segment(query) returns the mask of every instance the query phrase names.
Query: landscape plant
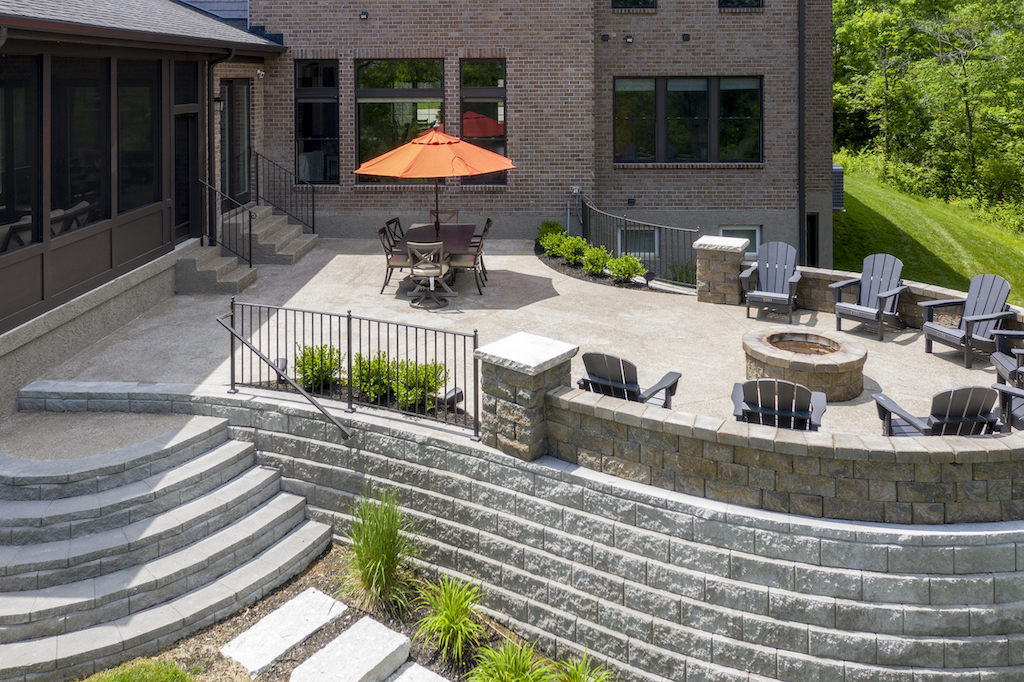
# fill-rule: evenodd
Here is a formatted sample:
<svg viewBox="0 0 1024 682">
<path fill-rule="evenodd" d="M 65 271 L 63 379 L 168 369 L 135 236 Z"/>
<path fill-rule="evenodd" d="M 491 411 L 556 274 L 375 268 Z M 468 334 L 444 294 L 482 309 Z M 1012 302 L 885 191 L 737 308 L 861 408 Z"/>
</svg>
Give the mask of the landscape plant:
<svg viewBox="0 0 1024 682">
<path fill-rule="evenodd" d="M 355 355 L 352 362 L 352 380 L 354 387 L 358 390 L 371 402 L 377 402 L 387 398 L 391 391 L 393 367 L 384 351 L 379 351 L 371 357 L 360 353 Z"/>
<path fill-rule="evenodd" d="M 570 265 L 576 266 L 581 262 L 586 251 L 590 246 L 588 242 L 582 237 L 574 236 L 575 237 L 564 236 L 558 246 L 555 255 L 561 257 Z"/>
<path fill-rule="evenodd" d="M 175 663 L 167 661 L 159 661 L 148 659 L 138 659 L 123 664 L 115 668 L 101 672 L 87 678 L 85 682 L 194 682 L 194 678 L 189 675 Z"/>
<path fill-rule="evenodd" d="M 450 663 L 461 664 L 469 650 L 478 646 L 485 629 L 479 618 L 478 607 L 481 593 L 477 585 L 459 581 L 444 575 L 438 583 L 427 581 L 421 584 L 415 605 L 429 612 L 417 624 L 416 638 L 422 637 L 425 644 L 436 643 L 444 660 Z"/>
<path fill-rule="evenodd" d="M 365 492 L 351 508 L 352 526 L 347 536 L 351 550 L 346 556 L 346 564 L 342 580 L 342 590 L 359 608 L 395 613 L 405 610 L 409 604 L 413 575 L 410 567 L 411 561 L 420 556 L 420 546 L 412 524 L 399 507 L 397 492 L 389 490 L 374 498 Z"/>
<path fill-rule="evenodd" d="M 604 246 L 590 246 L 585 252 L 583 258 L 583 269 L 589 274 L 600 277 L 605 275 L 605 269 L 612 256 Z"/>
<path fill-rule="evenodd" d="M 344 384 L 344 374 L 342 370 L 342 362 L 345 355 L 337 348 L 329 345 L 311 346 L 301 346 L 297 344 L 298 350 L 294 364 L 297 383 L 307 390 L 322 391 L 336 384 Z"/>
<path fill-rule="evenodd" d="M 566 234 L 567 232 L 566 228 L 558 221 L 552 220 L 544 220 L 538 228 L 538 235 L 536 239 L 539 242 L 544 239 L 547 235 L 554 234 Z"/>
<path fill-rule="evenodd" d="M 555 665 L 545 659 L 541 659 L 535 654 L 533 645 L 524 645 L 509 640 L 500 649 L 484 648 L 479 653 L 480 662 L 467 676 L 468 682 L 554 682 L 557 672 Z"/>
<path fill-rule="evenodd" d="M 637 257 L 630 255 L 624 255 L 610 260 L 607 265 L 608 270 L 615 281 L 621 283 L 625 283 L 642 274 L 646 271 L 642 263 Z"/>
<path fill-rule="evenodd" d="M 610 672 L 590 655 L 586 649 L 580 658 L 568 658 L 558 662 L 556 666 L 557 670 L 556 677 L 557 682 L 610 682 L 611 678 Z"/>
<path fill-rule="evenodd" d="M 557 232 L 550 232 L 541 236 L 538 241 L 545 254 L 550 257 L 557 257 L 560 255 L 562 242 L 568 237 L 567 233 L 562 230 Z"/>
<path fill-rule="evenodd" d="M 431 362 L 420 363 L 408 360 L 395 362 L 391 375 L 393 379 L 391 389 L 397 400 L 401 410 L 416 406 L 423 406 L 427 411 L 435 407 L 437 393 L 439 387 L 444 385 L 447 380 L 448 373 L 443 363 Z"/>
</svg>

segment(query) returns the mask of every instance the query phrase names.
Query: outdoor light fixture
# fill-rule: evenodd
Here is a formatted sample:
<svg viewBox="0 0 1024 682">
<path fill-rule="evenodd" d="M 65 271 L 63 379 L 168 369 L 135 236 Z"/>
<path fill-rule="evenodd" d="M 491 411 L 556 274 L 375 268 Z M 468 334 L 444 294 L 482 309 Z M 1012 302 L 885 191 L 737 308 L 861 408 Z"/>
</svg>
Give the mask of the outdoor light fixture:
<svg viewBox="0 0 1024 682">
<path fill-rule="evenodd" d="M 368 16 L 368 11 L 360 11 L 357 17 L 361 20 L 367 20 L 369 15 Z"/>
<path fill-rule="evenodd" d="M 610 38 L 611 37 L 607 34 L 602 34 L 601 36 L 601 40 L 604 42 L 608 42 Z"/>
<path fill-rule="evenodd" d="M 259 79 L 262 79 L 266 76 L 265 71 L 259 69 L 258 68 L 256 72 Z"/>
<path fill-rule="evenodd" d="M 635 198 L 631 197 L 627 198 L 627 205 L 630 206 L 635 206 L 636 202 Z"/>
<path fill-rule="evenodd" d="M 682 35 L 682 41 L 686 42 L 690 41 L 691 37 L 689 33 L 685 33 L 683 34 Z"/>
<path fill-rule="evenodd" d="M 633 43 L 633 36 L 631 35 L 626 35 L 623 40 L 627 43 Z"/>
<path fill-rule="evenodd" d="M 220 96 L 215 96 L 213 102 L 214 111 L 220 113 L 224 111 L 224 99 Z"/>
</svg>

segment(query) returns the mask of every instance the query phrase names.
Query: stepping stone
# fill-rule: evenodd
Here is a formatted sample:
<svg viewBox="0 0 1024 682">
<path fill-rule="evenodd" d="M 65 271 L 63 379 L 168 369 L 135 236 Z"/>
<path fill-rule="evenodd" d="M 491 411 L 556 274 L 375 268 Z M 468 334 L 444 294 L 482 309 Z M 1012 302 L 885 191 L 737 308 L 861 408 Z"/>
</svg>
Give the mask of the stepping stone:
<svg viewBox="0 0 1024 682">
<path fill-rule="evenodd" d="M 447 679 L 424 667 L 414 662 L 410 662 L 402 666 L 398 671 L 388 678 L 387 682 L 447 682 Z"/>
<path fill-rule="evenodd" d="M 245 668 L 250 676 L 254 678 L 266 671 L 275 661 L 303 642 L 321 627 L 335 621 L 347 610 L 347 606 L 314 588 L 309 588 L 267 616 L 223 647 L 221 653 L 233 659 Z"/>
<path fill-rule="evenodd" d="M 403 664 L 408 658 L 411 642 L 409 638 L 390 629 L 369 617 L 364 617 L 334 640 L 295 669 L 290 676 L 290 682 L 382 682 Z"/>
</svg>

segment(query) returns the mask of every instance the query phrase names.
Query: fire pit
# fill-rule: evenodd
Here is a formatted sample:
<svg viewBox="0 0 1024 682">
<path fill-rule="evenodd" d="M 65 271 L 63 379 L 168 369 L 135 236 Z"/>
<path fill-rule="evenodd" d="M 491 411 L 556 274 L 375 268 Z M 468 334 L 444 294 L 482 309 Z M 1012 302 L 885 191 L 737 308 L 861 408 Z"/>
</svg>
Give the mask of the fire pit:
<svg viewBox="0 0 1024 682">
<path fill-rule="evenodd" d="M 839 402 L 856 398 L 863 390 L 863 368 L 867 355 L 865 347 L 857 341 L 824 332 L 797 331 L 788 326 L 753 330 L 744 334 L 742 341 L 746 357 L 746 377 L 750 379 L 770 377 L 799 383 L 814 391 L 824 392 L 828 401 Z"/>
</svg>

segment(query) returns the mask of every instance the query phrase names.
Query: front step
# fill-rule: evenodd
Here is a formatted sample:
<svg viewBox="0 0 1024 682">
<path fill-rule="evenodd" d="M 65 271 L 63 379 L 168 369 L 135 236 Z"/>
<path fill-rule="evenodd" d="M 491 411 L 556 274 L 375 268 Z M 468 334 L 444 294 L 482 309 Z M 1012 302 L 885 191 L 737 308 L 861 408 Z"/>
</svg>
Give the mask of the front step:
<svg viewBox="0 0 1024 682">
<path fill-rule="evenodd" d="M 276 214 L 271 206 L 257 206 L 251 209 L 255 216 L 252 221 L 253 241 L 253 262 L 263 264 L 276 264 L 293 265 L 316 246 L 319 240 L 316 234 L 304 234 L 301 225 L 290 222 L 286 215 Z"/>
<path fill-rule="evenodd" d="M 221 249 L 218 245 L 194 249 L 177 261 L 175 271 L 175 293 L 180 294 L 238 294 L 254 282 L 257 276 L 255 269 L 247 266 L 240 267 L 236 257 L 226 257 L 221 255 Z"/>
</svg>

